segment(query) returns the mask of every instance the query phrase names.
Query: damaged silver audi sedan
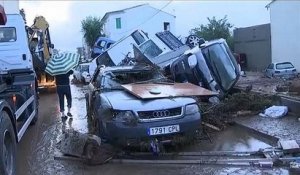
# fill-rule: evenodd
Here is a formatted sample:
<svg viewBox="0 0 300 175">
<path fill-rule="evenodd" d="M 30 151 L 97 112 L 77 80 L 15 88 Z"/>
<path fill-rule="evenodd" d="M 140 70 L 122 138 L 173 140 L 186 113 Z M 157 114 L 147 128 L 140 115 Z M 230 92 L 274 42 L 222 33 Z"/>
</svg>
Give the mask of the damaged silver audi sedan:
<svg viewBox="0 0 300 175">
<path fill-rule="evenodd" d="M 104 138 L 110 142 L 116 143 L 120 145 L 135 145 L 147 142 L 153 139 L 163 141 L 171 141 L 176 136 L 182 137 L 193 136 L 200 131 L 201 125 L 201 117 L 198 106 L 195 99 L 191 97 L 187 97 L 199 90 L 193 90 L 193 88 L 202 88 L 198 86 L 192 86 L 192 88 L 188 89 L 191 84 L 187 83 L 176 84 L 168 80 L 151 67 L 125 66 L 119 67 L 115 67 L 97 68 L 89 86 L 89 91 L 86 95 L 87 112 L 96 129 L 97 134 L 102 138 Z M 212 91 L 204 90 L 208 95 Z"/>
</svg>

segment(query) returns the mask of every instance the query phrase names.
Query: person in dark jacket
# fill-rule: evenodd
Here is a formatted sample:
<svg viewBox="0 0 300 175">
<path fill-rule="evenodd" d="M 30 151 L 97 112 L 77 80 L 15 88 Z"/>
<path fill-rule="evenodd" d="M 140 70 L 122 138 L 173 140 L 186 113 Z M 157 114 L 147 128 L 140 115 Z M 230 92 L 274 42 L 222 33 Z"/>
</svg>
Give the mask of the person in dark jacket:
<svg viewBox="0 0 300 175">
<path fill-rule="evenodd" d="M 60 107 L 61 117 L 66 117 L 64 109 L 64 98 L 66 95 L 68 111 L 67 114 L 69 117 L 72 117 L 71 110 L 70 112 L 72 105 L 72 98 L 70 86 L 69 76 L 74 73 L 73 72 L 72 70 L 66 74 L 56 75 L 55 78 L 56 82 L 57 92 L 59 99 L 59 103 Z"/>
</svg>

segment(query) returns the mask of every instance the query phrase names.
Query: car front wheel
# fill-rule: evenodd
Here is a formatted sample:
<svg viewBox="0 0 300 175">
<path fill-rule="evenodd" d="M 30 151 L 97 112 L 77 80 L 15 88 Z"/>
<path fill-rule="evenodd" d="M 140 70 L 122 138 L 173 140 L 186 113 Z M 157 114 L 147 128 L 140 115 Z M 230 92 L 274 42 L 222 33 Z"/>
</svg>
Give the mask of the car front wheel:
<svg viewBox="0 0 300 175">
<path fill-rule="evenodd" d="M 94 118 L 94 127 L 95 131 L 94 129 L 96 135 L 98 136 L 105 142 L 107 141 L 107 137 L 105 133 L 103 125 L 100 119 L 96 118 Z"/>
<path fill-rule="evenodd" d="M 7 112 L 3 111 L 2 111 L 0 115 L 0 164 L 0 174 L 3 175 L 12 175 L 16 174 L 16 141 L 12 123 Z"/>
</svg>

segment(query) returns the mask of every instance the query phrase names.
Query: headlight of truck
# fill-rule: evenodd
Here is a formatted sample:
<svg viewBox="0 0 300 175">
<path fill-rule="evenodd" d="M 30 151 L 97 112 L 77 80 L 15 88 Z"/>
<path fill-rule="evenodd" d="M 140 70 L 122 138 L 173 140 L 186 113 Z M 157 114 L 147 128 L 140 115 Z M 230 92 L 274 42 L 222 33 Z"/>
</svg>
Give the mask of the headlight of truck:
<svg viewBox="0 0 300 175">
<path fill-rule="evenodd" d="M 132 111 L 114 111 L 114 117 L 115 121 L 119 122 L 123 122 L 127 124 L 135 124 L 137 123 L 137 119 L 135 115 L 134 115 Z"/>
<path fill-rule="evenodd" d="M 187 105 L 185 108 L 185 113 L 186 115 L 193 114 L 199 112 L 199 108 L 197 104 L 189 104 L 191 105 Z"/>
</svg>

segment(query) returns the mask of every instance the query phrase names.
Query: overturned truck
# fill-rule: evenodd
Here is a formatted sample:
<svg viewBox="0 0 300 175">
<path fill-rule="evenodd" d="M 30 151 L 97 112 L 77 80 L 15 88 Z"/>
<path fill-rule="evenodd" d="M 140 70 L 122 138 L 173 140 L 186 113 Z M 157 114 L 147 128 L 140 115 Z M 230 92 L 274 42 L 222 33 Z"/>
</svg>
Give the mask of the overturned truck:
<svg viewBox="0 0 300 175">
<path fill-rule="evenodd" d="M 99 56 L 95 58 L 97 65 L 114 66 L 130 65 L 143 64 L 147 64 L 152 66 L 163 72 L 164 75 L 176 82 L 189 82 L 219 93 L 219 99 L 225 96 L 233 87 L 238 80 L 240 74 L 239 72 L 238 65 L 225 40 L 221 39 L 210 41 L 205 41 L 194 46 L 190 45 L 189 46 L 184 44 L 171 33 L 167 31 L 156 33 L 155 36 L 149 38 L 144 36 L 143 34 L 137 35 L 140 30 L 134 32 L 136 36 L 143 37 L 138 39 L 144 42 L 131 42 L 132 47 L 127 51 L 122 50 L 122 54 L 118 48 L 125 43 L 128 47 L 127 37 L 117 42 Z"/>
</svg>

